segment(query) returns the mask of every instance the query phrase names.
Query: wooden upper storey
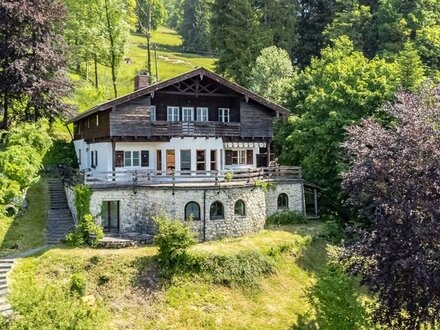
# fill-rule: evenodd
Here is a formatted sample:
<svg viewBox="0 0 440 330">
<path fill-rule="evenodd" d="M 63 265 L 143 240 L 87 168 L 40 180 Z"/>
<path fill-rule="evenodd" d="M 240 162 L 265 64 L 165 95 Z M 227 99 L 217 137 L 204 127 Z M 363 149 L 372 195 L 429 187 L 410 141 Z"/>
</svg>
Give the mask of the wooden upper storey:
<svg viewBox="0 0 440 330">
<path fill-rule="evenodd" d="M 89 141 L 116 140 L 168 140 L 172 137 L 194 136 L 207 137 L 221 137 L 226 140 L 249 139 L 271 139 L 273 135 L 273 118 L 287 116 L 287 110 L 205 69 L 199 69 L 177 77 L 139 90 L 127 95 L 102 104 L 70 120 L 74 125 L 74 140 L 84 139 Z"/>
</svg>

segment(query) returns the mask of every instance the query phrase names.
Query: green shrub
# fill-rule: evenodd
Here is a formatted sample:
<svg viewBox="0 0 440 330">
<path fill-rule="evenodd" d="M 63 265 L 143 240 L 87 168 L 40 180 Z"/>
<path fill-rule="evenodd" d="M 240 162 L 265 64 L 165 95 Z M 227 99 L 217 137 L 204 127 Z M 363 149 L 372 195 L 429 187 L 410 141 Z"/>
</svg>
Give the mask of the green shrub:
<svg viewBox="0 0 440 330">
<path fill-rule="evenodd" d="M 328 240 L 334 243 L 340 243 L 342 239 L 344 239 L 345 235 L 344 231 L 341 227 L 338 221 L 332 217 L 330 217 L 325 220 L 325 224 L 323 232 L 323 236 Z"/>
<path fill-rule="evenodd" d="M 99 240 L 104 237 L 104 233 L 102 227 L 95 222 L 93 216 L 90 214 L 86 214 L 72 232 L 68 233 L 65 240 L 67 244 L 78 247 L 88 245 L 92 247 L 98 246 Z"/>
<path fill-rule="evenodd" d="M 77 217 L 78 219 L 82 219 L 85 215 L 90 213 L 90 202 L 92 194 L 91 190 L 88 186 L 84 185 L 78 185 L 74 187 L 75 199 L 75 206 L 77 213 Z"/>
<path fill-rule="evenodd" d="M 234 174 L 232 171 L 231 172 L 227 172 L 225 176 L 225 181 L 227 182 L 231 182 L 233 180 Z"/>
<path fill-rule="evenodd" d="M 284 225 L 299 224 L 303 224 L 308 222 L 304 214 L 297 211 L 286 210 L 282 210 L 284 211 L 277 212 L 273 214 L 267 218 L 266 223 L 269 225 Z"/>
<path fill-rule="evenodd" d="M 198 272 L 203 277 L 213 283 L 230 286 L 237 286 L 242 288 L 253 289 L 258 287 L 258 279 L 262 276 L 266 276 L 275 272 L 275 263 L 273 259 L 257 251 L 245 251 L 232 255 L 212 255 L 214 256 L 199 255 L 194 257 L 192 263 L 192 270 Z"/>
<path fill-rule="evenodd" d="M 49 126 L 46 120 L 41 120 L 36 123 L 23 123 L 17 126 L 11 128 L 8 132 L 6 145 L 9 147 L 12 146 L 28 146 L 35 150 L 42 158 L 50 148 L 53 142 L 48 132 L 49 130 Z"/>
<path fill-rule="evenodd" d="M 76 294 L 80 296 L 84 296 L 85 295 L 86 287 L 86 280 L 84 274 L 80 273 L 75 273 L 71 275 L 70 282 L 70 292 Z"/>
<path fill-rule="evenodd" d="M 156 226 L 156 234 L 153 241 L 159 246 L 159 252 L 157 257 L 158 262 L 162 269 L 163 275 L 166 277 L 172 276 L 175 272 L 183 271 L 187 266 L 189 259 L 187 252 L 188 248 L 196 243 L 195 235 L 187 225 L 177 220 L 171 221 L 163 216 L 154 218 Z"/>
<path fill-rule="evenodd" d="M 21 205 L 22 199 L 22 193 L 20 190 L 20 185 L 15 181 L 14 181 L 2 176 L 0 176 L 0 204 L 6 205 L 5 204 Z"/>
</svg>

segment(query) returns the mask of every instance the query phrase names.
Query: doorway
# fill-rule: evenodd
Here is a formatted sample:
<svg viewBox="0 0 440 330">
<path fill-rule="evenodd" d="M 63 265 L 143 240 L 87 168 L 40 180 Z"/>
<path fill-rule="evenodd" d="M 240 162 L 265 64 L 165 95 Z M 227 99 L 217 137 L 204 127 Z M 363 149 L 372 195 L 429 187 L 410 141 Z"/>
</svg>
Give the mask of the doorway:
<svg viewBox="0 0 440 330">
<path fill-rule="evenodd" d="M 102 224 L 104 231 L 108 233 L 113 232 L 119 232 L 120 221 L 119 216 L 119 201 L 103 201 L 101 211 L 101 216 Z"/>
</svg>

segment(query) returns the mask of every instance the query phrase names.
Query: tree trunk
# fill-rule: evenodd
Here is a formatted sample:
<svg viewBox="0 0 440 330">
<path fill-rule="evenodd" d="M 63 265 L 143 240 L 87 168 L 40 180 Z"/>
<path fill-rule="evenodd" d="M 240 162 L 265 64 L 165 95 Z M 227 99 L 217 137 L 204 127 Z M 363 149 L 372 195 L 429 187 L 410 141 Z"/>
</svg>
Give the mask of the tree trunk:
<svg viewBox="0 0 440 330">
<path fill-rule="evenodd" d="M 97 89 L 99 88 L 98 71 L 98 66 L 97 55 L 95 52 L 94 57 L 94 66 L 95 82 L 95 88 Z"/>
</svg>

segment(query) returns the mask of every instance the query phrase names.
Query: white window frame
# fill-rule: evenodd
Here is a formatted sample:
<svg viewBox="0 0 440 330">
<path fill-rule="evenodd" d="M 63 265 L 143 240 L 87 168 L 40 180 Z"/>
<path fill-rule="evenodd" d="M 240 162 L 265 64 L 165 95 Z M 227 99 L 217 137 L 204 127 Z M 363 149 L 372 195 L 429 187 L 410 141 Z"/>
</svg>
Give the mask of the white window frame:
<svg viewBox="0 0 440 330">
<path fill-rule="evenodd" d="M 156 120 L 156 107 L 155 105 L 151 105 L 149 106 L 150 120 L 151 122 L 155 122 Z"/>
<path fill-rule="evenodd" d="M 187 122 L 194 121 L 194 108 L 192 107 L 182 107 L 182 121 Z M 188 111 L 190 111 L 190 115 L 188 119 Z"/>
<path fill-rule="evenodd" d="M 209 111 L 208 107 L 197 107 L 196 110 L 196 121 L 203 122 L 207 122 L 209 117 L 208 118 Z"/>
<path fill-rule="evenodd" d="M 141 152 L 137 150 L 134 151 L 124 150 L 124 162 L 123 160 L 124 167 L 141 167 Z M 137 161 L 138 165 L 134 165 L 135 161 L 136 159 Z M 137 153 L 137 157 L 135 157 L 135 153 Z"/>
<path fill-rule="evenodd" d="M 247 164 L 247 149 L 233 149 L 231 150 L 232 154 L 232 164 L 230 165 L 250 165 L 252 164 Z M 235 158 L 234 154 L 236 151 L 237 155 Z"/>
<path fill-rule="evenodd" d="M 220 108 L 218 109 L 218 113 L 219 121 L 222 122 L 230 122 L 230 109 L 228 108 Z"/>
<path fill-rule="evenodd" d="M 175 122 L 180 120 L 179 117 L 180 108 L 178 107 L 172 106 L 168 106 L 167 109 L 167 121 L 171 122 Z"/>
</svg>

